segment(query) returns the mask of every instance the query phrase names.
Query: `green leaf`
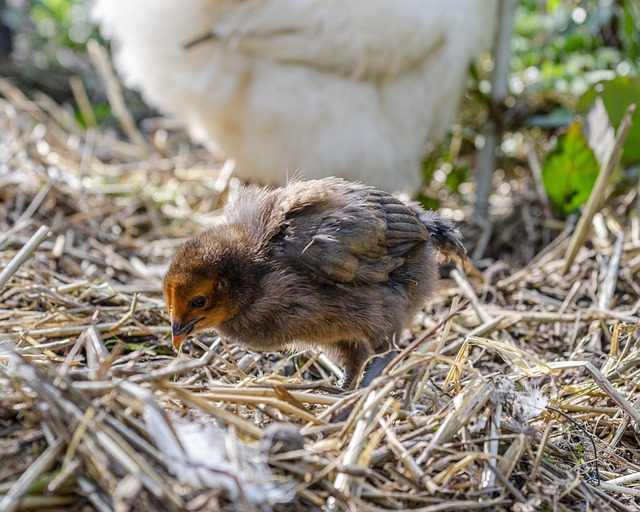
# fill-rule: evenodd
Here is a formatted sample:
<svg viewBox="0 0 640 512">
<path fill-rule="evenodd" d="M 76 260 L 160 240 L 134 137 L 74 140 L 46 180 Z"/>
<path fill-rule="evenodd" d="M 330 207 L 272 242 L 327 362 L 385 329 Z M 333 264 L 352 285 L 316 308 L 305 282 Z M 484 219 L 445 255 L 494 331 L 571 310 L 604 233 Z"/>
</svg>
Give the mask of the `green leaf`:
<svg viewBox="0 0 640 512">
<path fill-rule="evenodd" d="M 428 210 L 437 210 L 440 206 L 438 199 L 424 195 L 423 193 L 419 193 L 416 199 L 422 207 Z"/>
<path fill-rule="evenodd" d="M 557 12 L 561 6 L 562 4 L 561 0 L 547 0 L 546 5 L 547 11 L 552 12 Z"/>
<path fill-rule="evenodd" d="M 430 158 L 422 161 L 422 178 L 424 183 L 428 183 L 432 179 L 436 169 L 436 158 Z"/>
<path fill-rule="evenodd" d="M 600 82 L 592 86 L 582 97 L 579 102 L 578 109 L 581 113 L 586 113 L 593 105 L 597 97 L 601 97 L 612 125 L 617 129 L 627 108 L 632 103 L 638 105 L 632 119 L 632 125 L 625 143 L 621 160 L 623 166 L 635 165 L 640 163 L 640 79 L 625 76 L 621 76 L 614 79 Z"/>
<path fill-rule="evenodd" d="M 543 165 L 542 176 L 543 183 L 552 204 L 557 210 L 566 214 L 574 211 L 586 202 L 596 180 L 599 170 L 599 166 L 594 154 L 582 132 L 578 122 L 574 122 L 565 134 L 559 137 L 556 147 L 548 154 Z"/>
<path fill-rule="evenodd" d="M 633 62 L 637 60 L 640 53 L 640 43 L 638 40 L 637 35 L 640 28 L 640 9 L 635 2 L 637 0 L 622 0 L 623 18 L 623 32 L 624 36 L 622 41 L 626 49 L 629 59 Z"/>
<path fill-rule="evenodd" d="M 451 169 L 446 178 L 445 183 L 449 188 L 452 192 L 458 193 L 460 185 L 468 180 L 469 174 L 469 170 L 468 166 L 461 164 L 454 164 Z"/>
<path fill-rule="evenodd" d="M 41 0 L 41 4 L 50 11 L 50 13 L 54 15 L 59 23 L 67 22 L 70 16 L 71 9 L 73 2 L 69 0 Z"/>
</svg>

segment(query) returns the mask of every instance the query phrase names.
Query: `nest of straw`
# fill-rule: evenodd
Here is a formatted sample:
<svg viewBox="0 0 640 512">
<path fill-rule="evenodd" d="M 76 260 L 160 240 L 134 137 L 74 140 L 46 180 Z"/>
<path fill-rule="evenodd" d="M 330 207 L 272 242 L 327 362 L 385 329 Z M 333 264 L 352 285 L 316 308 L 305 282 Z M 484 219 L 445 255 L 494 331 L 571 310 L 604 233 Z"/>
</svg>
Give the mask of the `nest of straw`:
<svg viewBox="0 0 640 512">
<path fill-rule="evenodd" d="M 637 510 L 640 479 L 638 460 L 639 391 L 640 225 L 632 212 L 639 193 L 632 190 L 592 217 L 590 238 L 568 266 L 565 255 L 574 231 L 570 225 L 523 268 L 513 268 L 505 261 L 466 274 L 456 269 L 403 344 L 404 350 L 369 388 L 346 394 L 336 387 L 339 371 L 320 354 L 252 354 L 215 337 L 201 337 L 182 355 L 171 352 L 161 292 L 162 274 L 180 241 L 216 222 L 219 207 L 236 182 L 202 151 L 150 122 L 147 137 L 128 136 L 129 143 L 104 130 L 81 128 L 67 111 L 44 96 L 29 100 L 4 80 L 0 83 L 0 383 L 0 509 L 131 510 L 405 510 L 437 511 L 488 508 L 496 510 Z M 348 410 L 347 420 L 334 420 Z"/>
</svg>

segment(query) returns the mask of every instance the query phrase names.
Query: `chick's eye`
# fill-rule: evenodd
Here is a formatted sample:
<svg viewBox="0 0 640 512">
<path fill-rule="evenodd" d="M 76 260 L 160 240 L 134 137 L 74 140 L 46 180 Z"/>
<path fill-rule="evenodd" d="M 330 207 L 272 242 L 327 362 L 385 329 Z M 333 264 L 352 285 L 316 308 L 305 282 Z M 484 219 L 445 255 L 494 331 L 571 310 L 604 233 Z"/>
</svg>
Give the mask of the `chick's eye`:
<svg viewBox="0 0 640 512">
<path fill-rule="evenodd" d="M 205 307 L 207 300 L 205 296 L 198 296 L 196 297 L 190 301 L 189 306 L 193 309 L 201 309 Z"/>
</svg>

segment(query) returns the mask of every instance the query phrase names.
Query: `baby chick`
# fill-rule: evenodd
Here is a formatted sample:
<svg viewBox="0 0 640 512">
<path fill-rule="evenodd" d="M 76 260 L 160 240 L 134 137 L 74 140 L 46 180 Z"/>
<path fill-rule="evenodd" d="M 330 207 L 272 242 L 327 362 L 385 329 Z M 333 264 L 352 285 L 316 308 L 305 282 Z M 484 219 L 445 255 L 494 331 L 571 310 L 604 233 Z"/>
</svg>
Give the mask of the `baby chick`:
<svg viewBox="0 0 640 512">
<path fill-rule="evenodd" d="M 291 182 L 283 188 L 244 187 L 226 207 L 224 224 L 208 230 L 183 244 L 178 250 L 164 280 L 164 293 L 171 322 L 173 345 L 178 349 L 188 335 L 211 329 L 242 346 L 258 351 L 277 351 L 287 348 L 320 348 L 345 369 L 344 387 L 353 388 L 367 360 L 373 355 L 386 352 L 435 288 L 438 273 L 437 256 L 450 259 L 467 255 L 460 235 L 450 221 L 415 204 L 405 204 L 395 197 L 372 187 L 331 177 L 318 180 Z M 367 383 L 384 368 L 378 364 L 373 376 L 367 371 Z"/>
</svg>

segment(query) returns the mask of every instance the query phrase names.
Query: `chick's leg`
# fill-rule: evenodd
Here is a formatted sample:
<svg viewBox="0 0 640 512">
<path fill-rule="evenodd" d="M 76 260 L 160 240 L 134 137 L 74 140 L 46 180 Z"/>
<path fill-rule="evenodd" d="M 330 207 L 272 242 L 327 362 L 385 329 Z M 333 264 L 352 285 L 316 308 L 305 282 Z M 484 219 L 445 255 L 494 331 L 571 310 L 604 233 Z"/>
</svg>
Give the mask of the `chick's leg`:
<svg viewBox="0 0 640 512">
<path fill-rule="evenodd" d="M 343 367 L 345 374 L 342 387 L 349 390 L 355 389 L 357 383 L 359 388 L 363 388 L 368 386 L 372 380 L 379 376 L 387 365 L 396 355 L 397 351 L 391 350 L 388 344 L 381 345 L 375 352 L 371 350 L 370 344 L 365 342 L 361 342 L 341 341 L 335 348 L 339 360 Z"/>
<path fill-rule="evenodd" d="M 389 363 L 397 354 L 398 352 L 394 350 L 390 350 L 383 353 L 376 354 L 367 365 L 362 378 L 358 387 L 361 388 L 367 387 L 372 381 L 374 379 L 379 376 Z"/>
<path fill-rule="evenodd" d="M 369 359 L 374 353 L 371 348 L 371 344 L 364 342 L 354 342 L 342 341 L 333 347 L 335 352 L 343 367 L 345 376 L 342 387 L 348 390 L 353 390 L 358 382 L 358 388 L 363 388 L 368 386 L 375 377 L 379 376 L 386 366 L 396 354 L 397 352 L 389 349 L 387 344 L 381 344 L 376 351 L 376 356 L 367 363 Z M 350 414 L 353 409 L 349 408 L 341 413 L 333 422 L 339 422 L 344 421 Z M 366 364 L 366 369 L 364 374 L 360 380 L 359 378 Z"/>
<path fill-rule="evenodd" d="M 372 353 L 371 349 L 367 343 L 363 341 L 339 341 L 333 348 L 339 362 L 343 368 L 345 376 L 341 386 L 346 389 L 350 390 L 354 389 L 365 363 Z"/>
<path fill-rule="evenodd" d="M 364 374 L 358 387 L 361 388 L 367 387 L 374 379 L 380 375 L 393 358 L 397 355 L 398 351 L 393 349 L 395 342 L 400 337 L 401 329 L 397 328 L 391 333 L 386 333 L 370 338 L 369 345 L 372 349 L 373 355 L 369 360 L 364 370 Z"/>
</svg>

